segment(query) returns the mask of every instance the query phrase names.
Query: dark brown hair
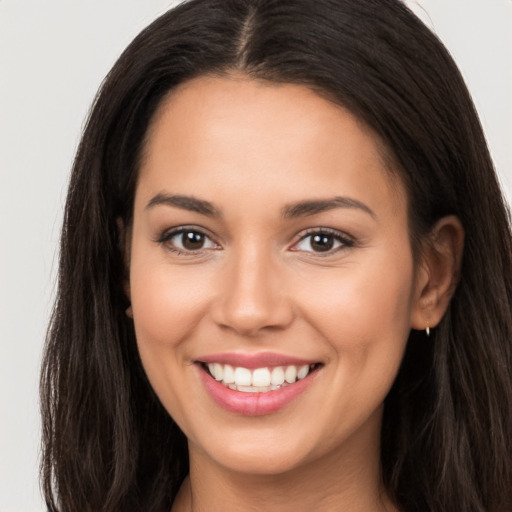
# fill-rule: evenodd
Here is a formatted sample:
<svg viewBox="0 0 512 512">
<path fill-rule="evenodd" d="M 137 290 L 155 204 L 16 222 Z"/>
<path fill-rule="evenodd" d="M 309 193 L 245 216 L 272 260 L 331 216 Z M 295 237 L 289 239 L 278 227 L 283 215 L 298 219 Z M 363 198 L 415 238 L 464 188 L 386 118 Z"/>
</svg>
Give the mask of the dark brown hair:
<svg viewBox="0 0 512 512">
<path fill-rule="evenodd" d="M 105 80 L 93 106 L 75 160 L 67 199 L 61 245 L 58 294 L 48 333 L 42 376 L 43 449 L 42 480 L 49 511 L 168 511 L 188 468 L 186 439 L 159 402 L 148 383 L 138 355 L 133 326 L 123 313 L 128 304 L 122 288 L 124 268 L 116 220 L 130 224 L 140 154 L 149 124 L 163 97 L 178 84 L 200 75 L 238 72 L 251 78 L 306 85 L 348 109 L 377 133 L 394 159 L 394 168 L 408 189 L 412 241 L 421 239 L 441 216 L 455 214 L 466 230 L 466 243 L 459 284 L 446 315 L 429 339 L 413 330 L 400 372 L 386 400 L 382 434 L 382 475 L 389 494 L 400 509 L 409 512 L 485 512 L 509 509 L 512 484 L 512 318 L 511 234 L 509 220 L 478 118 L 461 76 L 449 54 L 433 34 L 399 0 L 192 0 L 168 12 L 145 29 L 127 48 Z"/>
</svg>

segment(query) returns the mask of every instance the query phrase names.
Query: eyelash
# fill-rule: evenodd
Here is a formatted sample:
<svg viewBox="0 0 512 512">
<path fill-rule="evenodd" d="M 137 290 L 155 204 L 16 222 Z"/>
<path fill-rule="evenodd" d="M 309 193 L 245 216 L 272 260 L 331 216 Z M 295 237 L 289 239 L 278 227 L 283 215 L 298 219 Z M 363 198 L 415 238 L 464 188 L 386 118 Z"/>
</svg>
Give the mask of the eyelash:
<svg viewBox="0 0 512 512">
<path fill-rule="evenodd" d="M 200 253 L 205 250 L 215 250 L 219 247 L 206 232 L 198 228 L 190 226 L 184 226 L 164 232 L 155 242 L 165 246 L 166 249 L 180 255 L 195 255 Z M 313 228 L 308 230 L 295 242 L 290 250 L 300 253 L 300 249 L 293 249 L 302 242 L 316 235 L 322 235 L 330 237 L 339 243 L 339 247 L 331 248 L 325 251 L 303 251 L 303 252 L 315 254 L 316 257 L 327 257 L 333 255 L 341 250 L 353 247 L 355 243 L 353 239 L 344 233 L 330 228 Z M 215 248 L 207 247 L 209 248 L 202 247 L 196 250 L 184 250 L 169 243 L 173 238 L 185 233 L 194 233 L 202 236 L 216 246 Z"/>
<path fill-rule="evenodd" d="M 218 246 L 211 238 L 208 234 L 201 229 L 191 226 L 183 226 L 178 228 L 169 230 L 164 232 L 156 241 L 158 243 L 165 246 L 166 249 L 172 252 L 176 253 L 180 255 L 194 255 L 199 254 L 202 250 L 206 249 L 202 247 L 200 249 L 194 250 L 184 250 L 169 243 L 173 238 L 186 233 L 191 233 L 198 234 L 209 240 L 218 247 Z"/>
<path fill-rule="evenodd" d="M 337 247 L 324 252 L 320 251 L 303 251 L 315 254 L 315 257 L 327 257 L 337 253 L 342 250 L 353 247 L 355 243 L 353 239 L 344 233 L 330 228 L 313 228 L 306 231 L 294 245 L 294 248 L 303 241 L 316 235 L 326 235 L 332 238 L 341 244 Z M 297 249 L 291 249 L 293 250 L 300 251 Z"/>
</svg>

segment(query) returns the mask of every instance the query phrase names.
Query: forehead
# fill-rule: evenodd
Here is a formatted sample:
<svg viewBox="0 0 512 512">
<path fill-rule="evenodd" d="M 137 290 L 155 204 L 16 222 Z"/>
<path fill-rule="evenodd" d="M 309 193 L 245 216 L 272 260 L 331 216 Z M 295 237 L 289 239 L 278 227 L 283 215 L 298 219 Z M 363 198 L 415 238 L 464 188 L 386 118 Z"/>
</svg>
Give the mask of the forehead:
<svg viewBox="0 0 512 512">
<path fill-rule="evenodd" d="M 186 82 L 172 91 L 160 106 L 148 130 L 139 179 L 141 187 L 172 188 L 174 193 L 212 194 L 212 181 L 224 192 L 245 190 L 249 194 L 259 192 L 269 198 L 284 184 L 290 200 L 295 200 L 307 192 L 311 196 L 332 192 L 357 194 L 364 191 L 366 196 L 374 195 L 372 202 L 387 202 L 387 206 L 396 207 L 405 201 L 404 189 L 388 167 L 380 141 L 372 131 L 344 108 L 329 101 L 303 86 L 290 84 L 278 84 L 238 77 L 215 77 L 205 76 Z"/>
</svg>

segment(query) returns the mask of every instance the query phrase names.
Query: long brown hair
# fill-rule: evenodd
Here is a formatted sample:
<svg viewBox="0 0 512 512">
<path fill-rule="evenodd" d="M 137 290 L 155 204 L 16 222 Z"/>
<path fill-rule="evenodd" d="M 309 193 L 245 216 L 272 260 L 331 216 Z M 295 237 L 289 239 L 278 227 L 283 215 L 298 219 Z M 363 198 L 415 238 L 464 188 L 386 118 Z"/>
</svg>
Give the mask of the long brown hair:
<svg viewBox="0 0 512 512">
<path fill-rule="evenodd" d="M 43 451 L 42 480 L 49 511 L 168 511 L 188 468 L 186 439 L 159 402 L 148 383 L 138 355 L 133 327 L 124 312 L 128 304 L 122 288 L 124 265 L 116 221 L 130 224 L 140 154 L 149 124 L 163 97 L 178 84 L 205 73 L 222 74 L 236 71 L 257 79 L 302 84 L 348 108 L 379 135 L 393 159 L 392 167 L 404 183 L 409 194 L 411 238 L 414 247 L 442 215 L 457 214 L 466 231 L 466 244 L 459 284 L 446 316 L 430 338 L 412 331 L 403 364 L 386 401 L 382 433 L 382 472 L 385 485 L 399 508 L 407 512 L 445 511 L 486 512 L 511 508 L 512 470 L 512 298 L 511 231 L 506 209 L 474 106 L 455 64 L 438 40 L 399 0 L 194 0 L 172 9 L 146 28 L 126 49 L 105 80 L 93 106 L 75 159 L 67 200 L 61 244 L 58 294 L 48 333 L 42 376 Z"/>
</svg>

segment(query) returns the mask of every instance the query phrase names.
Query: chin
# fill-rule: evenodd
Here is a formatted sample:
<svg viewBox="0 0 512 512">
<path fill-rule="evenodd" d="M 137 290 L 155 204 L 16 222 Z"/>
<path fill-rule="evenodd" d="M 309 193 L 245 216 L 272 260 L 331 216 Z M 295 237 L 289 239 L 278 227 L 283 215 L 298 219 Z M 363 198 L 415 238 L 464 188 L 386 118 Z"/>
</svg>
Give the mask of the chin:
<svg viewBox="0 0 512 512">
<path fill-rule="evenodd" d="M 206 442 L 200 443 L 201 449 L 196 451 L 197 444 L 190 442 L 191 460 L 196 456 L 206 457 L 219 466 L 236 473 L 262 476 L 284 474 L 310 462 L 314 458 L 313 453 L 321 450 L 318 442 L 312 442 L 317 437 L 306 431 L 296 436 L 290 435 L 290 429 L 271 428 L 269 424 L 266 428 L 244 430 L 244 429 L 233 430 L 224 436 L 216 436 L 215 440 L 210 439 Z"/>
<path fill-rule="evenodd" d="M 273 476 L 287 473 L 299 467 L 303 461 L 302 455 L 296 453 L 292 454 L 280 451 L 276 451 L 272 453 L 268 453 L 260 449 L 258 452 L 250 451 L 246 451 L 243 453 L 231 451 L 226 453 L 218 454 L 217 464 L 228 470 L 236 473 L 257 476 Z"/>
</svg>

